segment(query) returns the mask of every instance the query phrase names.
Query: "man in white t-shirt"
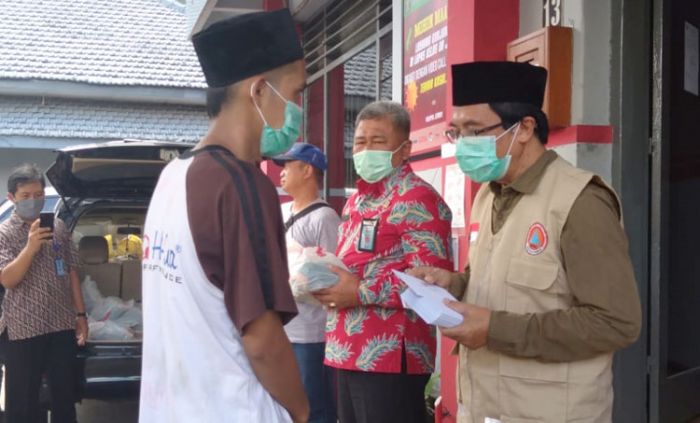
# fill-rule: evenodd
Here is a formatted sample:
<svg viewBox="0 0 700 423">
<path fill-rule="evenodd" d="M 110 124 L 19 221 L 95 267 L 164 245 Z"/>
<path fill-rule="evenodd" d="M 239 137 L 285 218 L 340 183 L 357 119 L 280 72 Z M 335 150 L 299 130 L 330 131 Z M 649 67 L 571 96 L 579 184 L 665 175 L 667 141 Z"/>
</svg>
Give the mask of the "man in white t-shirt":
<svg viewBox="0 0 700 423">
<path fill-rule="evenodd" d="M 289 150 L 298 137 L 303 112 L 297 104 L 306 84 L 303 50 L 289 9 L 270 12 L 248 13 L 218 22 L 191 37 L 207 83 L 207 111 L 210 117 L 209 130 L 195 148 L 172 161 L 163 169 L 149 205 L 143 240 L 143 291 L 144 337 L 139 419 L 143 423 L 307 423 L 309 410 L 293 350 L 282 327 L 298 313 L 290 288 L 283 225 L 276 188 L 258 166 L 263 157 L 274 157 Z"/>
<path fill-rule="evenodd" d="M 335 253 L 340 222 L 338 214 L 325 202 L 319 198 L 319 190 L 323 185 L 323 174 L 327 167 L 326 157 L 322 151 L 311 144 L 296 143 L 286 155 L 275 157 L 275 163 L 284 167 L 281 177 L 281 186 L 294 200 L 282 205 L 282 212 L 285 225 L 287 245 L 297 243 L 304 247 L 321 247 L 328 252 Z M 337 421 L 334 398 L 335 394 L 333 370 L 324 365 L 326 311 L 321 306 L 302 302 L 296 302 L 300 314 L 285 326 L 285 330 L 291 342 L 301 372 L 302 380 L 311 408 L 309 423 L 333 423 Z"/>
</svg>

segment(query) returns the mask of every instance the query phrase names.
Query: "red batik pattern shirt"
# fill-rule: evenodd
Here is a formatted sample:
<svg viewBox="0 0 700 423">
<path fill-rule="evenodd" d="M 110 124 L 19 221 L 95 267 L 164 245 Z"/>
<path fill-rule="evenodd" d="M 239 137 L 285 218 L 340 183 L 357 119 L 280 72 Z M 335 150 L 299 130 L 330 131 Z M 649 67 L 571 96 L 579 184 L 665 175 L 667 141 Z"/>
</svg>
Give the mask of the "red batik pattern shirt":
<svg viewBox="0 0 700 423">
<path fill-rule="evenodd" d="M 361 281 L 359 292 L 361 306 L 342 310 L 329 310 L 326 332 L 326 364 L 332 367 L 348 370 L 384 373 L 401 373 L 402 348 L 405 347 L 408 374 L 428 374 L 433 372 L 436 346 L 435 328 L 425 323 L 412 311 L 403 308 L 400 295 L 405 286 L 393 273 L 394 269 L 402 271 L 414 266 L 432 266 L 452 270 L 451 235 L 451 212 L 439 194 L 427 183 L 413 173 L 410 165 L 404 164 L 383 180 L 373 184 L 358 182 L 358 192 L 349 199 L 343 212 L 337 251 L 337 255 Z M 358 247 L 363 220 L 377 219 L 377 233 L 373 252 L 360 251 Z"/>
</svg>

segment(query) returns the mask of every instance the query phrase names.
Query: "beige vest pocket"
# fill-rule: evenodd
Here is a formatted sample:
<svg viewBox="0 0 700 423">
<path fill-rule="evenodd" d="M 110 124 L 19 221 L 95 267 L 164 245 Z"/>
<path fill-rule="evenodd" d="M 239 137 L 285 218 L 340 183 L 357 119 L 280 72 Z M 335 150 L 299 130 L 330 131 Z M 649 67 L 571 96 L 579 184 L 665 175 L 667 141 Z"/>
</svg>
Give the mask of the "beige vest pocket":
<svg viewBox="0 0 700 423">
<path fill-rule="evenodd" d="M 505 309 L 514 313 L 534 313 L 552 310 L 559 308 L 560 300 L 555 283 L 557 279 L 559 267 L 556 263 L 542 262 L 535 262 L 517 257 L 513 257 L 510 262 L 506 279 L 506 290 Z"/>
<path fill-rule="evenodd" d="M 499 362 L 499 397 L 504 413 L 510 420 L 500 420 L 516 422 L 522 421 L 557 422 L 564 422 L 567 414 L 567 395 L 568 363 L 549 363 L 545 364 L 534 360 L 517 358 L 501 355 Z"/>
<path fill-rule="evenodd" d="M 569 363 L 565 362 L 561 363 L 545 363 L 530 359 L 517 358 L 505 355 L 500 355 L 499 360 L 499 375 L 504 376 L 522 379 L 545 382 L 568 382 L 568 377 Z"/>
</svg>

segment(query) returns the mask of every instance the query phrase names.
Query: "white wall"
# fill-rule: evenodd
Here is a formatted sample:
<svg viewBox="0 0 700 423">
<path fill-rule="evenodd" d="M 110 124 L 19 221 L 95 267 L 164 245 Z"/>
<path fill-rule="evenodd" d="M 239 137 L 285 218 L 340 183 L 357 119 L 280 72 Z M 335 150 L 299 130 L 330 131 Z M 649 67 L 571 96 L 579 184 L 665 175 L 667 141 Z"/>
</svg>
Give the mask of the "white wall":
<svg viewBox="0 0 700 423">
<path fill-rule="evenodd" d="M 5 199 L 7 192 L 7 180 L 12 170 L 17 166 L 26 162 L 36 164 L 45 172 L 48 167 L 55 160 L 55 154 L 52 150 L 40 149 L 0 149 L 0 199 Z"/>
<path fill-rule="evenodd" d="M 612 144 L 587 143 L 584 142 L 580 143 L 568 144 L 552 148 L 563 158 L 579 168 L 587 170 L 596 174 L 605 180 L 608 184 L 612 184 Z"/>
<path fill-rule="evenodd" d="M 612 8 L 611 0 L 562 0 L 562 26 L 573 27 L 572 124 L 601 125 L 610 125 L 611 36 L 611 12 Z M 542 28 L 543 0 L 520 0 L 520 37 Z"/>
</svg>

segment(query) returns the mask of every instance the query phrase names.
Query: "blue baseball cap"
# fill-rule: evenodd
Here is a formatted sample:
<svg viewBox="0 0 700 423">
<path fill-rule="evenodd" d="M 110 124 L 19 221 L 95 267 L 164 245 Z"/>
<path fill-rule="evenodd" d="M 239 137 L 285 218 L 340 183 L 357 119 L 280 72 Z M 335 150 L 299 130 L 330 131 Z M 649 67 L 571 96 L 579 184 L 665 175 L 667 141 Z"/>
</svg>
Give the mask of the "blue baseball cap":
<svg viewBox="0 0 700 423">
<path fill-rule="evenodd" d="M 279 166 L 284 166 L 285 162 L 294 161 L 300 161 L 309 164 L 322 171 L 327 170 L 327 160 L 325 154 L 317 147 L 311 144 L 305 143 L 295 143 L 287 153 L 274 157 L 273 162 Z"/>
</svg>

